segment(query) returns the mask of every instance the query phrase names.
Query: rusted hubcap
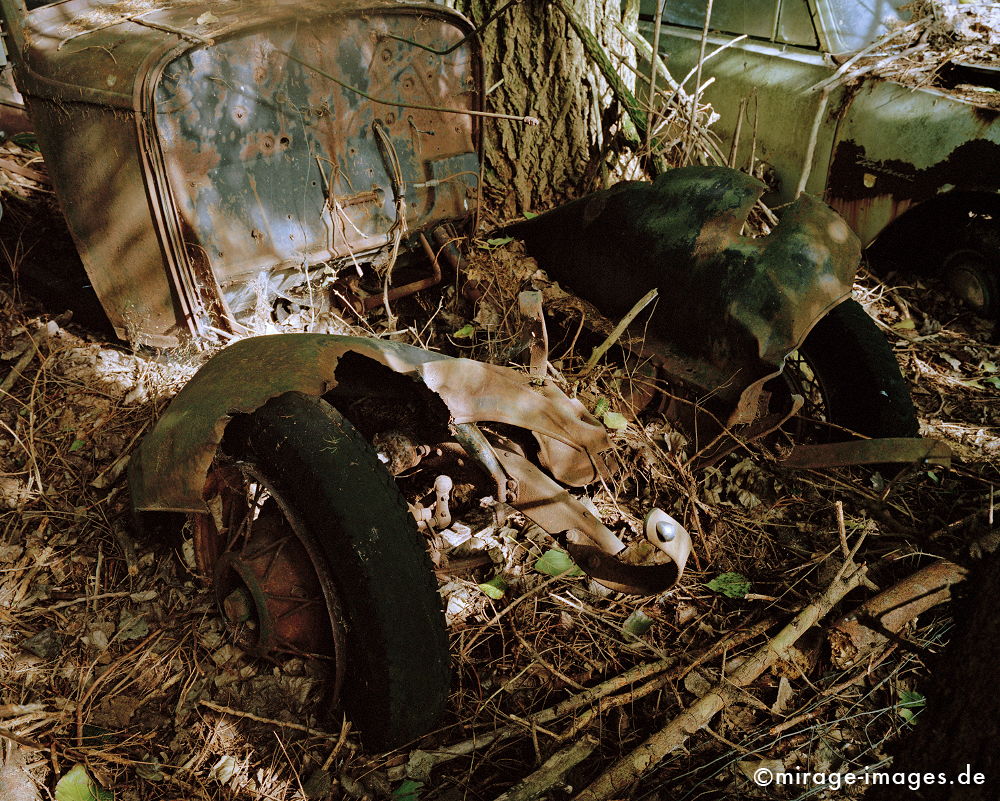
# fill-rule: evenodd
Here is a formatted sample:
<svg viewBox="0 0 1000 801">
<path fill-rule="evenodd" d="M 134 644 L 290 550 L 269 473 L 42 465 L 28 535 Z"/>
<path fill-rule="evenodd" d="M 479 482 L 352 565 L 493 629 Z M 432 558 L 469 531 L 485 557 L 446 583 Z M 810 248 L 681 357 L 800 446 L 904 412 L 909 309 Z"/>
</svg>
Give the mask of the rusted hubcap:
<svg viewBox="0 0 1000 801">
<path fill-rule="evenodd" d="M 338 599 L 323 556 L 314 551 L 315 546 L 295 512 L 252 465 L 241 463 L 221 463 L 214 465 L 206 483 L 205 498 L 212 513 L 192 516 L 196 564 L 204 576 L 211 578 L 221 616 L 238 644 L 253 655 L 273 659 L 289 655 L 332 660 L 336 670 L 333 690 L 338 693 L 343 677 L 344 652 Z"/>
</svg>

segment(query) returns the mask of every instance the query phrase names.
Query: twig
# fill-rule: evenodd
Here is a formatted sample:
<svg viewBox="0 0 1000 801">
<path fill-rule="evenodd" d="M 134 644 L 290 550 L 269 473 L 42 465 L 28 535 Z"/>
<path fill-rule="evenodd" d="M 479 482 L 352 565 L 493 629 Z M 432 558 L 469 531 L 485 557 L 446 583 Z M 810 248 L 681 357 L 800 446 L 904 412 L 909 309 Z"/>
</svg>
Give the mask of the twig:
<svg viewBox="0 0 1000 801">
<path fill-rule="evenodd" d="M 854 665 L 861 659 L 883 647 L 910 621 L 935 606 L 950 600 L 950 587 L 966 578 L 967 572 L 965 568 L 946 560 L 939 560 L 919 570 L 900 582 L 870 599 L 834 624 L 829 633 L 833 663 L 839 667 Z"/>
<path fill-rule="evenodd" d="M 344 732 L 343 726 L 340 734 L 334 734 L 302 725 L 264 717 L 225 706 L 219 705 L 206 700 L 200 700 L 199 704 L 220 713 L 257 722 L 276 726 L 297 731 L 339 743 Z M 336 756 L 336 749 L 332 757 Z"/>
<path fill-rule="evenodd" d="M 595 348 L 578 375 L 580 377 L 586 376 L 594 367 L 600 359 L 618 340 L 633 321 L 658 295 L 658 290 L 654 288 L 641 298 L 623 318 L 603 342 Z"/>
<path fill-rule="evenodd" d="M 841 65 L 834 74 L 812 86 L 806 91 L 811 92 L 821 91 L 837 84 L 858 60 L 876 51 L 895 38 L 922 25 L 930 20 L 930 17 L 924 17 L 920 19 L 894 31 L 889 32 L 855 54 Z"/>
<path fill-rule="evenodd" d="M 7 394 L 14 384 L 38 352 L 39 340 L 33 339 L 24 353 L 18 360 L 0 386 L 0 393 Z"/>
<path fill-rule="evenodd" d="M 598 743 L 595 738 L 587 736 L 562 748 L 545 761 L 539 768 L 503 794 L 497 797 L 496 801 L 533 801 L 546 795 L 558 784 L 562 782 L 567 772 L 592 754 Z"/>
<path fill-rule="evenodd" d="M 850 550 L 847 540 L 846 529 L 843 507 L 843 502 L 839 500 L 835 502 L 835 513 L 841 547 L 845 559 L 849 558 Z"/>
<path fill-rule="evenodd" d="M 627 796 L 627 790 L 666 755 L 682 745 L 692 733 L 707 725 L 717 713 L 739 696 L 740 688 L 746 687 L 782 658 L 787 658 L 788 651 L 801 636 L 836 605 L 846 594 L 859 585 L 867 569 L 853 565 L 853 569 L 842 577 L 838 575 L 822 595 L 808 605 L 770 641 L 760 648 L 743 663 L 660 730 L 651 735 L 639 746 L 604 772 L 590 785 L 575 797 L 575 801 L 604 801 L 609 798 Z"/>
</svg>

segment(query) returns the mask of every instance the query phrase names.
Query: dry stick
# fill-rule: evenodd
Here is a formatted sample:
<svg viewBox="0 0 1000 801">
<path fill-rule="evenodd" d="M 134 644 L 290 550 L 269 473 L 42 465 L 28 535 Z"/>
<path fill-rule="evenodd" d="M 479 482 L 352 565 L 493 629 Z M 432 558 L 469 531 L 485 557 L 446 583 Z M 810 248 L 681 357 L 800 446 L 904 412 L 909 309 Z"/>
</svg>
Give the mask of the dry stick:
<svg viewBox="0 0 1000 801">
<path fill-rule="evenodd" d="M 32 360 L 38 351 L 38 340 L 32 340 L 26 351 L 22 355 L 0 386 L 0 393 L 7 394 L 14 384 Z"/>
<path fill-rule="evenodd" d="M 740 689 L 750 684 L 782 658 L 787 658 L 788 649 L 810 628 L 830 611 L 846 594 L 859 585 L 867 568 L 852 565 L 853 570 L 842 576 L 840 572 L 823 594 L 804 608 L 788 625 L 732 672 L 663 728 L 649 737 L 638 747 L 601 774 L 594 782 L 575 797 L 574 801 L 605 801 L 610 798 L 623 796 L 631 786 L 670 752 L 683 745 L 689 736 L 708 724 L 716 714 L 738 697 Z"/>
<path fill-rule="evenodd" d="M 761 634 L 776 623 L 774 618 L 767 618 L 747 628 L 728 635 L 692 661 L 674 670 L 677 658 L 671 657 L 639 665 L 546 709 L 527 717 L 523 724 L 508 725 L 489 733 L 478 735 L 449 747 L 434 750 L 437 765 L 456 757 L 470 754 L 477 749 L 523 733 L 526 726 L 545 724 L 584 707 L 599 702 L 597 711 L 589 710 L 585 715 L 584 726 L 604 710 L 623 705 L 660 689 L 668 680 L 680 680 L 691 670 Z M 623 688 L 654 676 L 658 677 L 621 696 L 609 697 Z M 665 677 L 657 675 L 669 671 Z M 564 733 L 560 739 L 568 739 Z"/>
<path fill-rule="evenodd" d="M 843 76 L 860 59 L 872 53 L 897 37 L 922 25 L 932 17 L 924 17 L 920 19 L 894 31 L 890 32 L 856 53 L 856 54 L 842 64 L 834 74 L 812 86 L 806 91 L 811 92 L 820 91 L 829 87 L 831 88 L 840 81 Z"/>
<path fill-rule="evenodd" d="M 594 350 L 584 366 L 578 374 L 581 378 L 587 375 L 595 366 L 600 359 L 618 340 L 633 321 L 658 295 L 658 290 L 654 288 L 643 296 L 622 319 L 604 341 L 598 346 Z"/>
<path fill-rule="evenodd" d="M 340 743 L 340 735 L 334 734 L 302 725 L 264 717 L 225 706 L 220 705 L 202 699 L 199 704 L 217 712 L 235 717 L 241 718 L 302 732 L 313 736 L 322 738 Z"/>
<path fill-rule="evenodd" d="M 539 768 L 516 785 L 497 797 L 496 801 L 533 801 L 549 793 L 555 786 L 563 781 L 566 773 L 593 753 L 599 743 L 595 738 L 587 736 L 559 750 L 543 763 Z"/>
<path fill-rule="evenodd" d="M 651 50 L 653 57 L 649 59 L 650 63 L 650 72 L 647 108 L 652 111 L 656 95 L 657 73 L 660 62 L 658 55 L 658 50 L 660 38 L 665 0 L 658 0 L 656 7 L 656 17 L 654 25 L 654 32 Z M 644 146 L 646 152 L 650 151 L 652 125 L 648 125 L 645 133 Z"/>
<path fill-rule="evenodd" d="M 701 85 L 702 66 L 705 60 L 705 53 L 713 5 L 713 0 L 708 0 L 706 7 L 705 19 L 700 41 L 699 58 L 696 68 L 697 74 L 695 82 L 695 90 L 692 95 L 691 102 L 691 109 L 688 121 L 687 139 L 685 143 L 685 162 L 690 158 L 691 150 L 692 132 L 698 109 L 698 102 L 701 90 Z"/>
<path fill-rule="evenodd" d="M 850 550 L 847 540 L 846 528 L 842 501 L 839 500 L 835 502 L 835 512 L 841 548 L 845 559 L 849 558 Z"/>
</svg>

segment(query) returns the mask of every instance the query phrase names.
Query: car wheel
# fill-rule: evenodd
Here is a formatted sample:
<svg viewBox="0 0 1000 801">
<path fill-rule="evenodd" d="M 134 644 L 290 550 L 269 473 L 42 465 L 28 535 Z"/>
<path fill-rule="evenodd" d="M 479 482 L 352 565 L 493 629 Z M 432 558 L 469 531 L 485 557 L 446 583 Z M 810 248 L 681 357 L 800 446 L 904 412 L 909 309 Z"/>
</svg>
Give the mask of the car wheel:
<svg viewBox="0 0 1000 801">
<path fill-rule="evenodd" d="M 980 224 L 963 230 L 954 248 L 944 256 L 941 266 L 943 279 L 958 298 L 976 313 L 985 317 L 995 317 L 1000 316 L 1000 239 L 1000 234 L 992 228 Z"/>
<path fill-rule="evenodd" d="M 792 391 L 805 397 L 803 416 L 826 424 L 821 439 L 844 439 L 852 432 L 873 438 L 914 436 L 918 430 L 916 413 L 907 384 L 889 344 L 875 323 L 855 300 L 849 299 L 835 307 L 817 323 L 798 350 L 787 359 L 784 373 Z"/>
<path fill-rule="evenodd" d="M 435 577 L 423 540 L 395 484 L 370 446 L 346 419 L 324 400 L 293 392 L 274 398 L 253 414 L 233 419 L 208 477 L 204 495 L 211 513 L 192 516 L 196 564 L 213 584 L 221 615 L 240 646 L 253 654 L 273 660 L 292 655 L 312 659 L 326 666 L 330 690 L 329 707 L 338 708 L 338 698 L 369 748 L 382 750 L 399 746 L 431 730 L 443 712 L 450 685 L 448 641 Z"/>
</svg>

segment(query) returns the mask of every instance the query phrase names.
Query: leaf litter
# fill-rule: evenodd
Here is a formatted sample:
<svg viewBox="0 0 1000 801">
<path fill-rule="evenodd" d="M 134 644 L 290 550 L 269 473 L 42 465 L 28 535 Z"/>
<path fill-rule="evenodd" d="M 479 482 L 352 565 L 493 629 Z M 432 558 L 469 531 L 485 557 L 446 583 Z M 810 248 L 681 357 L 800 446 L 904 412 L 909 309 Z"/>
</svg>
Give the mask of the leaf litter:
<svg viewBox="0 0 1000 801">
<path fill-rule="evenodd" d="M 343 721 L 323 715 L 321 678 L 300 658 L 278 666 L 253 660 L 228 640 L 205 586 L 194 573 L 189 540 L 141 539 L 128 512 L 123 458 L 206 356 L 192 352 L 154 353 L 110 343 L 38 310 L 10 286 L 0 287 L 0 375 L 33 354 L 0 401 L 0 673 L 5 688 L 0 727 L 7 734 L 0 777 L 4 798 L 33 799 L 79 780 L 96 799 L 106 789 L 118 799 L 460 798 L 472 787 L 477 797 L 493 799 L 582 736 L 597 736 L 600 748 L 560 780 L 577 788 L 743 663 L 777 622 L 788 620 L 843 564 L 833 507 L 841 500 L 847 541 L 863 538 L 872 582 L 883 588 L 914 571 L 931 553 L 961 558 L 991 524 L 1000 448 L 1000 410 L 991 402 L 1000 354 L 988 341 L 990 324 L 955 306 L 932 282 L 890 287 L 862 274 L 855 295 L 882 324 L 912 385 L 924 433 L 945 439 L 961 457 L 951 470 L 911 470 L 892 477 L 860 469 L 788 472 L 775 461 L 789 444 L 787 435 L 738 451 L 710 471 L 693 472 L 686 464 L 692 445 L 659 411 L 629 414 L 622 393 L 633 372 L 609 358 L 577 378 L 589 354 L 586 330 L 605 336 L 614 327 L 587 304 L 548 280 L 514 243 L 472 251 L 465 286 L 411 301 L 397 339 L 503 364 L 516 357 L 516 295 L 527 282 L 542 290 L 553 333 L 551 360 L 556 381 L 603 419 L 621 453 L 622 473 L 583 499 L 609 526 L 637 542 L 645 509 L 657 504 L 684 522 L 695 538 L 696 561 L 679 586 L 653 600 L 610 594 L 580 574 L 552 538 L 508 509 L 480 506 L 430 538 L 452 637 L 454 692 L 443 726 L 400 754 L 367 755 Z M 833 668 L 817 633 L 756 680 L 705 729 L 664 760 L 646 780 L 680 795 L 722 791 L 771 799 L 751 782 L 754 766 L 854 771 L 883 761 L 885 742 L 906 727 L 923 702 L 918 689 L 924 658 L 947 640 L 948 610 L 939 606 L 903 630 L 911 649 L 893 649 L 852 667 Z"/>
</svg>

